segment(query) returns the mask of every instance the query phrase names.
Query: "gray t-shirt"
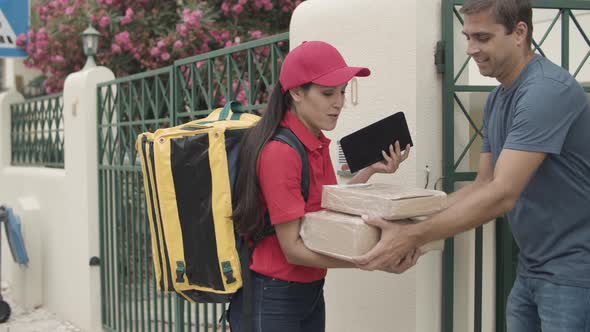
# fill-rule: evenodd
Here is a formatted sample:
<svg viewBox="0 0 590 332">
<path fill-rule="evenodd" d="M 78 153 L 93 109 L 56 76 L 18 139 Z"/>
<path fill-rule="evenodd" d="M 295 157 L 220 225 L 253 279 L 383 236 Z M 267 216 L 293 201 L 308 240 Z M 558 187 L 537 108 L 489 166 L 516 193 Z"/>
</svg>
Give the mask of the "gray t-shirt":
<svg viewBox="0 0 590 332">
<path fill-rule="evenodd" d="M 492 152 L 494 166 L 503 149 L 547 153 L 546 158 L 523 191 L 514 208 L 508 215 L 514 237 L 520 249 L 518 271 L 523 276 L 541 278 L 558 284 L 583 287 L 590 287 L 590 110 L 585 92 L 572 76 L 564 69 L 537 55 L 527 65 L 509 88 L 497 87 L 488 97 L 485 108 L 482 152 Z"/>
</svg>

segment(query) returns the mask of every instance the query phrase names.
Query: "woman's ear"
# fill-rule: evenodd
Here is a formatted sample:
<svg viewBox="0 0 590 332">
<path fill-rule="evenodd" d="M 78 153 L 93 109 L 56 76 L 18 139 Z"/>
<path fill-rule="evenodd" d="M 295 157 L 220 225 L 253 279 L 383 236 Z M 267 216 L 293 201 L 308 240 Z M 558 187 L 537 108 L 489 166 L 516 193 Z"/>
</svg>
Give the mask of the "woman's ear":
<svg viewBox="0 0 590 332">
<path fill-rule="evenodd" d="M 303 94 L 303 89 L 300 88 L 302 87 L 298 87 L 290 89 L 289 88 L 288 92 L 290 95 L 293 101 L 293 102 L 298 103 L 302 100 Z"/>
</svg>

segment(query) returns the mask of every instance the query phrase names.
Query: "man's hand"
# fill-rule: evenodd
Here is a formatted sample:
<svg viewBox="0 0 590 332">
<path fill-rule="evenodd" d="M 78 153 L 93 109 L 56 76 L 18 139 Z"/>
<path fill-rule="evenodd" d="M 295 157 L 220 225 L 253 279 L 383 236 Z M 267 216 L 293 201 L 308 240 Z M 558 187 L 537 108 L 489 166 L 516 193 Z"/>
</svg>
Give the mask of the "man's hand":
<svg viewBox="0 0 590 332">
<path fill-rule="evenodd" d="M 397 264 L 392 264 L 380 269 L 382 271 L 391 273 L 400 274 L 406 271 L 412 267 L 417 263 L 418 259 L 422 254 L 422 253 L 419 249 L 415 249 L 415 250 L 404 257 L 402 261 Z"/>
<path fill-rule="evenodd" d="M 370 219 L 366 216 L 362 217 L 367 224 L 381 228 L 381 238 L 377 245 L 366 254 L 356 258 L 354 260 L 358 267 L 365 270 L 385 270 L 396 273 L 401 273 L 413 266 L 416 262 L 420 254 L 419 250 L 417 250 L 417 241 L 408 231 L 410 225 L 406 225 L 393 222 L 389 222 L 379 218 L 374 218 Z"/>
</svg>

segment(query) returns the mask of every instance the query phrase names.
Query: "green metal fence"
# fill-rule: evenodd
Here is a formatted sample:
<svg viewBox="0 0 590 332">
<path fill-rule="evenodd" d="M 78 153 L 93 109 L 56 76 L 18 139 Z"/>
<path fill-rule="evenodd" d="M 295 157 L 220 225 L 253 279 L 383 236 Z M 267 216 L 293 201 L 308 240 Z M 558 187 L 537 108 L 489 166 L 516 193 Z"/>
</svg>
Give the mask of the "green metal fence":
<svg viewBox="0 0 590 332">
<path fill-rule="evenodd" d="M 63 94 L 56 94 L 47 96 L 31 99 L 22 102 L 11 104 L 11 164 L 15 166 L 30 166 L 64 168 L 64 132 L 63 109 Z"/>
<path fill-rule="evenodd" d="M 176 85 L 175 94 L 176 106 L 175 119 L 177 124 L 205 116 L 214 108 L 224 104 L 226 100 L 239 100 L 250 111 L 263 108 L 269 96 L 271 86 L 277 82 L 279 69 L 288 50 L 288 32 L 253 42 L 244 44 L 228 49 L 224 49 L 180 60 L 174 63 L 174 74 Z"/>
<path fill-rule="evenodd" d="M 102 325 L 108 331 L 229 331 L 226 321 L 220 318 L 225 309 L 225 305 L 201 304 L 192 304 L 177 296 L 158 292 L 155 287 L 148 226 L 140 165 L 134 148 L 135 138 L 141 133 L 175 125 L 206 116 L 211 110 L 224 104 L 226 100 L 241 100 L 250 111 L 263 108 L 268 97 L 271 86 L 277 82 L 279 68 L 288 50 L 288 33 L 267 38 L 177 61 L 172 66 L 99 84 L 97 90 L 98 113 L 99 209 L 101 253 Z"/>
<path fill-rule="evenodd" d="M 479 154 L 479 140 L 481 136 L 483 103 L 487 95 L 497 85 L 470 85 L 467 68 L 471 59 L 465 55 L 465 45 L 460 45 L 460 30 L 463 20 L 459 10 L 464 0 L 442 0 L 442 30 L 443 40 L 438 44 L 437 65 L 438 70 L 443 73 L 443 155 L 444 191 L 453 192 L 461 182 L 474 181 L 476 174 L 477 162 L 469 157 Z M 533 44 L 535 51 L 567 69 L 580 80 L 582 73 L 589 77 L 586 64 L 590 54 L 590 50 L 572 52 L 572 45 L 583 45 L 585 49 L 590 49 L 590 40 L 585 32 L 590 26 L 584 27 L 580 18 L 590 13 L 590 1 L 578 0 L 533 0 L 535 22 L 540 15 L 548 18 L 546 23 L 536 24 Z M 495 306 L 496 310 L 495 329 L 499 332 L 505 331 L 505 303 L 515 277 L 516 259 L 518 249 L 513 241 L 509 226 L 504 218 L 496 220 L 496 283 Z M 454 240 L 450 239 L 446 242 L 443 260 L 443 332 L 454 332 L 454 265 L 455 261 Z M 482 293 L 483 231 L 481 227 L 475 230 L 475 278 L 473 324 L 475 332 L 482 332 Z M 546 47 L 550 40 L 559 45 Z M 590 92 L 590 88 L 585 87 L 586 93 Z"/>
</svg>

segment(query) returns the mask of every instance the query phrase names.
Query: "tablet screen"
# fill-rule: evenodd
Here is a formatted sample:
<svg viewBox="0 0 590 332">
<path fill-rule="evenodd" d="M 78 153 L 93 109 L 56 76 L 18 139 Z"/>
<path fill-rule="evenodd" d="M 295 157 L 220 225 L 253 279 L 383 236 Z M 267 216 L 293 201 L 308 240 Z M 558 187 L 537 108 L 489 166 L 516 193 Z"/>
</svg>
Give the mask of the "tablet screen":
<svg viewBox="0 0 590 332">
<path fill-rule="evenodd" d="M 340 141 L 342 149 L 351 172 L 356 172 L 379 161 L 384 160 L 381 151 L 389 152 L 389 145 L 399 141 L 400 146 L 403 150 L 408 144 L 413 145 L 408 126 L 403 112 L 398 112 L 350 134 L 343 137 Z"/>
</svg>

